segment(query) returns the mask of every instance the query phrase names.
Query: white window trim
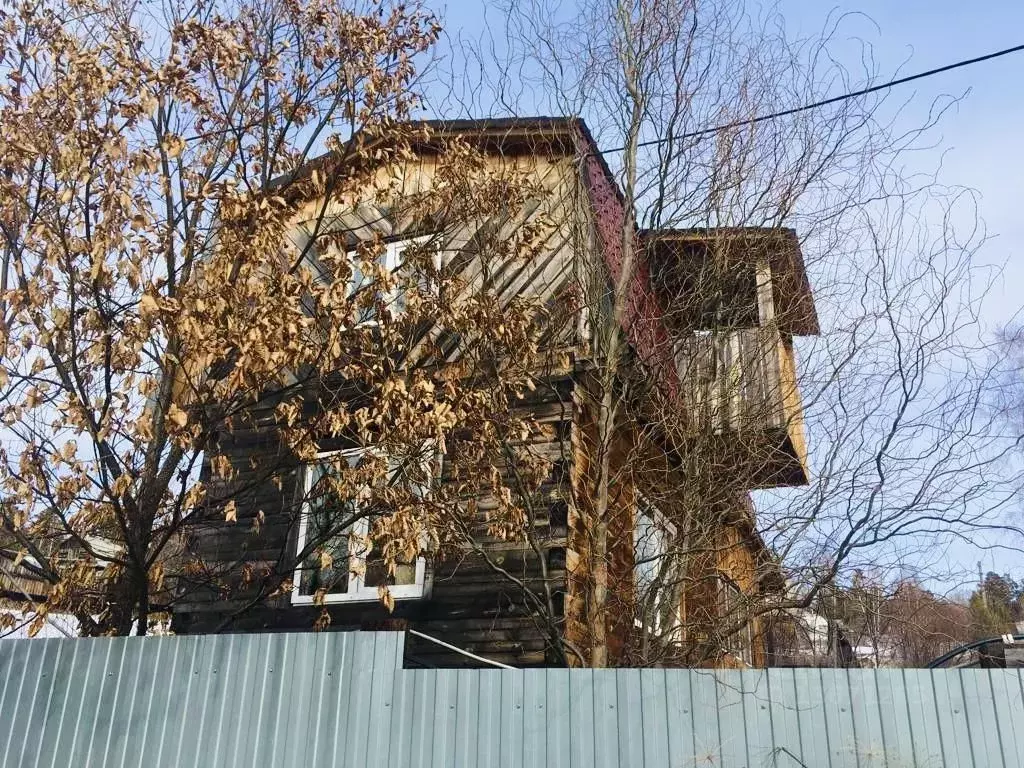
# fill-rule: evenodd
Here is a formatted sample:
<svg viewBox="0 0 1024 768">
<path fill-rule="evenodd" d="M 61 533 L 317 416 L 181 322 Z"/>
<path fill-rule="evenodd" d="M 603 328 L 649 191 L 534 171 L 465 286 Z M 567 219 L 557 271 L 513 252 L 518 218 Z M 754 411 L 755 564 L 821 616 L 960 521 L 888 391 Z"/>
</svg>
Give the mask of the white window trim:
<svg viewBox="0 0 1024 768">
<path fill-rule="evenodd" d="M 676 535 L 676 528 L 665 516 L 658 507 L 637 491 L 635 495 L 635 513 L 638 519 L 634 521 L 634 549 L 636 549 L 636 536 L 635 532 L 638 520 L 641 515 L 649 518 L 653 525 L 663 528 L 669 539 L 674 539 Z M 659 637 L 665 629 L 661 625 L 662 609 L 662 603 L 665 597 L 664 584 L 658 591 L 651 607 L 654 620 L 651 626 L 646 626 L 647 615 L 634 621 L 642 629 L 647 629 Z M 674 609 L 675 626 L 667 629 L 670 636 L 682 631 L 683 620 L 681 604 L 677 604 Z M 636 584 L 636 567 L 634 563 L 634 587 Z M 670 552 L 663 552 L 658 557 L 668 556 Z"/>
<path fill-rule="evenodd" d="M 389 272 L 394 272 L 402 265 L 401 257 L 406 248 L 428 242 L 434 235 L 429 234 L 416 237 L 394 240 L 385 243 L 384 260 L 384 268 Z M 401 291 L 399 287 L 383 293 L 385 306 L 392 306 L 398 301 Z M 355 322 L 355 327 L 359 328 L 368 327 L 377 327 L 379 323 L 378 319 L 374 317 Z M 433 255 L 434 267 L 439 270 L 441 266 L 441 251 L 435 251 Z M 357 255 L 357 250 L 350 250 L 345 254 L 351 267 Z M 351 277 L 348 284 L 349 296 L 355 290 L 354 281 Z"/>
<path fill-rule="evenodd" d="M 318 600 L 315 594 L 301 594 L 301 583 L 303 563 L 299 562 L 294 572 L 291 604 L 296 605 L 332 604 L 360 602 L 380 602 L 380 588 L 376 586 L 366 586 L 364 580 L 366 557 L 355 550 L 359 541 L 368 537 L 370 521 L 368 517 L 361 517 L 353 523 L 348 540 L 349 546 L 349 575 L 346 592 L 342 593 L 325 594 Z M 416 559 L 414 583 L 388 586 L 388 592 L 394 600 L 422 599 L 427 593 L 426 560 L 421 556 Z M 313 474 L 308 464 L 302 467 L 303 477 L 303 501 L 300 519 L 296 551 L 301 551 L 305 545 L 309 514 L 308 510 Z M 373 449 L 358 448 L 321 452 L 316 455 L 317 462 L 334 457 L 345 457 L 366 454 Z M 357 570 L 351 566 L 361 560 L 363 568 Z M 361 569 L 362 574 L 356 572 Z"/>
</svg>

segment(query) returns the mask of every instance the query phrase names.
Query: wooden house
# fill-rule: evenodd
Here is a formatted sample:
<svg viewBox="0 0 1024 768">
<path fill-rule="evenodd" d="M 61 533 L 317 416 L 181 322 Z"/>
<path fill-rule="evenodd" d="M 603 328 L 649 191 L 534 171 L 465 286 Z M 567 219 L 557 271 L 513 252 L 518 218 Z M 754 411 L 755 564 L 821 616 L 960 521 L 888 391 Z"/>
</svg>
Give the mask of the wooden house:
<svg viewBox="0 0 1024 768">
<path fill-rule="evenodd" d="M 189 547 L 231 587 L 208 595 L 190 594 L 175 605 L 174 628 L 178 633 L 296 631 L 310 628 L 326 606 L 331 630 L 407 628 L 491 660 L 520 667 L 577 663 L 553 649 L 552 631 L 578 647 L 587 645 L 582 588 L 587 577 L 586 536 L 580 513 L 580 495 L 593 468 L 582 448 L 595 429 L 591 393 L 596 354 L 588 308 L 565 299 L 582 284 L 606 285 L 623 270 L 623 197 L 584 122 L 573 118 L 432 122 L 429 137 L 414 143 L 415 158 L 397 172 L 410 189 L 429 190 L 442 159 L 443 141 L 456 136 L 483 151 L 489 163 L 510 165 L 534 179 L 548 194 L 526 217 L 545 215 L 555 223 L 545 258 L 489 275 L 505 295 L 528 294 L 553 306 L 573 306 L 562 325 L 545 339 L 557 358 L 544 386 L 524 395 L 521 407 L 546 426 L 544 443 L 534 447 L 552 460 L 552 474 L 541 490 L 545 503 L 532 520 L 533 542 L 486 540 L 485 552 L 416 560 L 392 581 L 393 611 L 380 604 L 376 577 L 366 562 L 344 577 L 344 586 L 314 597 L 318 565 L 295 575 L 289 590 L 256 587 L 251 573 L 280 570 L 302 541 L 313 514 L 301 501 L 320 469 L 297 463 L 285 483 L 258 481 L 259 456 L 280 456 L 283 447 L 259 427 L 225 436 L 220 450 L 230 454 L 246 492 L 240 497 L 237 524 L 216 516 L 195 529 Z M 686 584 L 652 598 L 662 634 L 672 636 L 672 623 L 700 617 L 712 628 L 723 613 L 778 585 L 778 570 L 759 536 L 748 492 L 753 488 L 806 483 L 807 461 L 792 345 L 793 336 L 818 332 L 813 302 L 795 233 L 779 229 L 637 231 L 633 245 L 637 258 L 622 329 L 636 370 L 655 371 L 662 400 L 683 415 L 664 428 L 620 429 L 611 465 L 620 476 L 607 514 L 610 532 L 609 587 L 613 597 L 607 620 L 611 664 L 688 663 L 681 656 L 639 657 L 637 639 L 653 626 L 628 607 L 652 578 L 637 555 L 683 534 L 672 525 L 674 499 L 730 479 L 731 485 L 705 504 L 701 553 L 691 561 Z M 381 235 L 395 259 L 418 232 L 368 203 L 333 211 L 352 241 Z M 703 657 L 703 663 L 764 666 L 766 653 L 758 619 L 721 638 L 703 633 L 720 651 Z M 407 636 L 406 663 L 443 666 L 479 663 L 417 635 Z M 696 485 L 684 458 L 697 440 L 730 459 Z M 472 231 L 460 231 L 444 246 L 451 269 L 473 271 Z M 650 476 L 629 472 L 637 451 L 649 458 Z M 433 476 L 438 483 L 447 482 L 447 461 L 440 455 Z M 246 523 L 258 509 L 264 517 L 258 531 Z"/>
<path fill-rule="evenodd" d="M 18 559 L 19 550 L 12 548 L 0 548 L 0 609 L 18 607 L 30 602 L 44 600 L 47 590 L 47 585 L 41 578 L 30 572 Z"/>
<path fill-rule="evenodd" d="M 46 603 L 53 586 L 40 575 L 36 559 L 25 554 L 17 541 L 0 541 L 0 640 L 12 638 L 17 639 L 30 638 L 73 637 L 79 633 L 79 621 L 72 615 L 57 611 L 39 612 L 38 606 Z M 46 541 L 46 548 L 56 547 L 56 559 L 64 563 L 75 562 L 80 556 L 80 551 L 66 543 L 62 546 L 53 541 Z"/>
</svg>

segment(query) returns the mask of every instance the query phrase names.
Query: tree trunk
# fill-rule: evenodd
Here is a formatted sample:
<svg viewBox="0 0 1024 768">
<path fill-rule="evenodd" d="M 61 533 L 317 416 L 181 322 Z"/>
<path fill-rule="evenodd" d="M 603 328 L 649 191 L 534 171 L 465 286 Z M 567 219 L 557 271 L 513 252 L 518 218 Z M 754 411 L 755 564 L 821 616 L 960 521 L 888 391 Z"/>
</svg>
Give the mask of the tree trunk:
<svg viewBox="0 0 1024 768">
<path fill-rule="evenodd" d="M 606 382 L 601 397 L 598 415 L 597 448 L 599 452 L 598 472 L 593 497 L 593 523 L 591 527 L 590 546 L 591 593 L 587 605 L 587 620 L 590 639 L 589 663 L 592 668 L 608 667 L 607 618 L 608 588 L 608 526 L 611 459 L 611 442 L 614 431 L 615 412 L 610 383 Z"/>
</svg>

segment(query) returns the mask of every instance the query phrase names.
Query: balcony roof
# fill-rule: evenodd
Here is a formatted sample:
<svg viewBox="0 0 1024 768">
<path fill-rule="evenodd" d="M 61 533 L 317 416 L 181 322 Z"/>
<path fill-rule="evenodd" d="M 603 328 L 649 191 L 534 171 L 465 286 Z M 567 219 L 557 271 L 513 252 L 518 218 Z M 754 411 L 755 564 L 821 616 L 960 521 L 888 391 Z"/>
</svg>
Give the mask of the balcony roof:
<svg viewBox="0 0 1024 768">
<path fill-rule="evenodd" d="M 779 328 L 795 335 L 817 335 L 819 331 L 818 318 L 799 240 L 794 229 L 778 227 L 725 227 L 721 228 L 689 228 L 644 230 L 640 232 L 641 243 L 657 244 L 696 244 L 705 245 L 724 242 L 744 248 L 763 250 L 768 260 L 772 276 L 773 295 Z"/>
</svg>

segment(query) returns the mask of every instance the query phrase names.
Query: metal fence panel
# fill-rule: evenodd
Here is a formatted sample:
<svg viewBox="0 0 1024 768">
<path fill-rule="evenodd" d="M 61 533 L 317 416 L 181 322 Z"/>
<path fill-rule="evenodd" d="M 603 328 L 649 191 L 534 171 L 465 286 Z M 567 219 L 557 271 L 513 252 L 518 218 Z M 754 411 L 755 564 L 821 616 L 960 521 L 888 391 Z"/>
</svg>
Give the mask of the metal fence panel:
<svg viewBox="0 0 1024 768">
<path fill-rule="evenodd" d="M 827 669 L 717 670 L 402 670 L 402 633 L 312 633 L 186 637 L 0 641 L 0 768 L 74 766 L 232 766 L 411 768 L 685 768 L 689 766 L 854 768 L 1018 768 L 1024 765 L 1024 685 L 1020 670 L 831 670 Z"/>
</svg>

